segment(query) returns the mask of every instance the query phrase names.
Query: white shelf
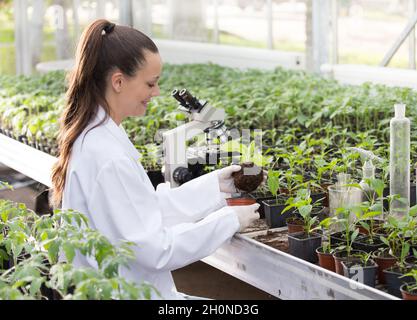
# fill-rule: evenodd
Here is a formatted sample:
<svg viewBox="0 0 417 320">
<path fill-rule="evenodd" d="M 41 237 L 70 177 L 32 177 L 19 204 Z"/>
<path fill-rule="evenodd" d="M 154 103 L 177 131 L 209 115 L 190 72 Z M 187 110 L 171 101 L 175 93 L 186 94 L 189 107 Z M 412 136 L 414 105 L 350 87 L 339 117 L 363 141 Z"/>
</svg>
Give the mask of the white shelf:
<svg viewBox="0 0 417 320">
<path fill-rule="evenodd" d="M 24 174 L 25 175 L 51 188 L 51 179 L 50 175 L 52 167 L 56 160 L 56 158 L 50 155 L 1 134 L 0 135 L 0 162 L 9 167 Z"/>
<path fill-rule="evenodd" d="M 368 299 L 387 300 L 398 298 L 373 288 L 359 284 L 349 279 L 261 243 L 252 239 L 255 234 L 236 234 L 229 243 L 221 247 L 212 255 L 202 260 L 214 267 L 275 296 L 282 299 L 302 299 L 306 300 L 319 299 L 333 299 L 342 300 L 351 299 L 364 300 Z M 56 158 L 5 136 L 0 133 L 0 162 L 42 183 L 47 186 L 51 186 L 50 174 L 52 166 Z"/>
<path fill-rule="evenodd" d="M 238 234 L 232 238 L 231 242 L 217 250 L 214 254 L 204 259 L 206 263 L 281 299 L 326 300 L 396 300 L 397 298 L 380 290 L 358 283 L 350 279 L 278 250 L 252 239 L 250 234 Z M 287 227 L 273 230 L 279 232 Z M 255 233 L 257 235 L 268 232 L 264 231 Z"/>
</svg>

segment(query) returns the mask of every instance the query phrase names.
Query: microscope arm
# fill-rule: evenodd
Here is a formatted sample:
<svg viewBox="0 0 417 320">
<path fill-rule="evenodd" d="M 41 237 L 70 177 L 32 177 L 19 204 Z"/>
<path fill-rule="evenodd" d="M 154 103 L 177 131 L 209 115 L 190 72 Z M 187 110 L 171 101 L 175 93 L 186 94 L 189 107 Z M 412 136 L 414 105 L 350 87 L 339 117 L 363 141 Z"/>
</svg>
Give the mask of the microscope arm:
<svg viewBox="0 0 417 320">
<path fill-rule="evenodd" d="M 188 162 L 186 150 L 186 141 L 197 135 L 204 133 L 204 130 L 208 128 L 212 124 L 195 121 L 191 121 L 176 128 L 168 131 L 163 134 L 163 141 L 165 161 L 165 181 L 169 181 L 171 183 L 171 187 L 179 186 L 179 183 L 173 179 L 174 171 L 178 168 L 188 168 Z"/>
</svg>

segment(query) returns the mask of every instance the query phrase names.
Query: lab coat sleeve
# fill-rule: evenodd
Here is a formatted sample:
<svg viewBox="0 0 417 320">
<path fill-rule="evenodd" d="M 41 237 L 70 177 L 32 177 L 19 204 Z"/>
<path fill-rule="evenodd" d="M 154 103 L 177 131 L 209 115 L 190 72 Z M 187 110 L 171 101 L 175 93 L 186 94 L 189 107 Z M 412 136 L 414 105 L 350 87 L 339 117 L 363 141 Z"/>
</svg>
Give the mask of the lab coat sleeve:
<svg viewBox="0 0 417 320">
<path fill-rule="evenodd" d="M 174 270 L 201 259 L 211 254 L 219 247 L 229 240 L 239 228 L 238 217 L 230 207 L 224 207 L 210 214 L 205 218 L 196 223 L 184 223 L 169 227 L 163 225 L 161 212 L 155 191 L 147 187 L 140 174 L 137 165 L 132 159 L 122 157 L 118 159 L 109 160 L 100 170 L 88 202 L 88 207 L 94 226 L 112 241 L 127 240 L 135 243 L 136 263 L 140 267 L 153 271 Z"/>
<path fill-rule="evenodd" d="M 216 170 L 192 180 L 176 188 L 170 188 L 169 183 L 163 183 L 158 185 L 156 192 L 159 204 L 163 217 L 163 223 L 168 226 L 186 222 L 194 222 L 203 218 L 212 212 L 226 205 L 225 194 L 220 192 L 218 179 Z"/>
</svg>

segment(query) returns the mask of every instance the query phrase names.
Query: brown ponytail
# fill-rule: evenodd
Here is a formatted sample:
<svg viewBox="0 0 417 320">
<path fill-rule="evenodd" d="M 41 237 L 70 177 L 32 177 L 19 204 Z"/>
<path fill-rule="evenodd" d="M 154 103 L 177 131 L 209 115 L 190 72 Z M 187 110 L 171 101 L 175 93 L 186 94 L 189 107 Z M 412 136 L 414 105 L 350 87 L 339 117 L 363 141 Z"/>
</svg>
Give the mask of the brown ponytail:
<svg viewBox="0 0 417 320">
<path fill-rule="evenodd" d="M 100 19 L 93 22 L 87 27 L 81 36 L 76 52 L 74 69 L 69 76 L 69 87 L 66 93 L 66 104 L 60 122 L 60 128 L 58 136 L 59 158 L 52 170 L 52 180 L 53 190 L 51 201 L 54 208 L 60 207 L 64 190 L 68 165 L 73 145 L 75 141 L 95 115 L 100 104 L 109 116 L 109 107 L 104 97 L 107 76 L 111 70 L 117 68 L 128 76 L 134 76 L 145 62 L 145 49 L 157 54 L 158 50 L 152 40 L 138 30 L 125 26 L 116 25 L 104 19 Z"/>
</svg>

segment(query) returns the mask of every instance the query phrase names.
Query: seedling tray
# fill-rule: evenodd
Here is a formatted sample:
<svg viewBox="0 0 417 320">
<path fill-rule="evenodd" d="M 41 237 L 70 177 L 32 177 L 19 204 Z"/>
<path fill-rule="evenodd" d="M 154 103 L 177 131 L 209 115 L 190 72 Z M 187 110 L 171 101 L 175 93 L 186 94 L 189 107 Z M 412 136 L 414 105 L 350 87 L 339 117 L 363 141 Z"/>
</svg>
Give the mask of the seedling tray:
<svg viewBox="0 0 417 320">
<path fill-rule="evenodd" d="M 0 162 L 9 167 L 24 174 L 25 175 L 47 186 L 51 186 L 51 171 L 53 164 L 58 160 L 54 157 L 44 152 L 38 150 L 6 136 L 0 133 Z"/>
<path fill-rule="evenodd" d="M 271 242 L 283 243 L 282 239 L 286 236 L 287 227 L 278 228 L 235 235 L 229 243 L 221 247 L 214 254 L 202 260 L 210 265 L 219 269 L 268 293 L 281 299 L 324 300 L 394 300 L 398 298 L 377 289 L 361 284 L 316 265 L 295 257 L 254 239 L 265 236 L 269 233 L 268 237 Z M 276 240 L 271 234 L 276 233 Z"/>
<path fill-rule="evenodd" d="M 259 230 L 264 226 L 260 225 L 251 230 L 258 230 L 244 234 L 236 234 L 231 241 L 220 248 L 214 254 L 202 260 L 214 267 L 273 295 L 281 299 L 301 299 L 305 300 L 320 299 L 343 300 L 350 299 L 365 300 L 369 299 L 376 300 L 392 300 L 397 298 L 384 292 L 359 283 L 293 256 L 283 251 L 274 248 L 254 239 L 265 235 L 269 232 L 268 238 L 275 233 L 278 239 L 283 239 L 287 231 L 287 227 Z M 0 162 L 9 167 L 47 186 L 51 186 L 50 172 L 56 158 L 4 135 L 0 133 Z"/>
</svg>

